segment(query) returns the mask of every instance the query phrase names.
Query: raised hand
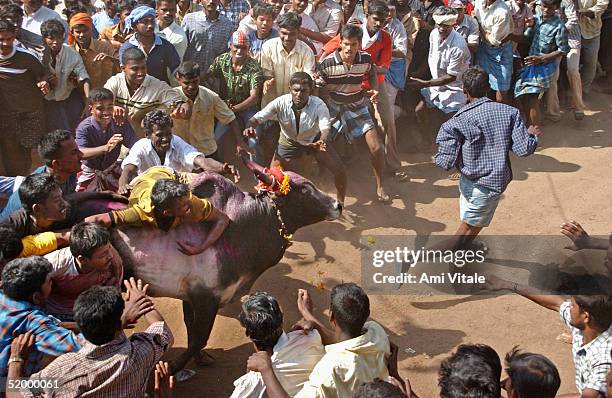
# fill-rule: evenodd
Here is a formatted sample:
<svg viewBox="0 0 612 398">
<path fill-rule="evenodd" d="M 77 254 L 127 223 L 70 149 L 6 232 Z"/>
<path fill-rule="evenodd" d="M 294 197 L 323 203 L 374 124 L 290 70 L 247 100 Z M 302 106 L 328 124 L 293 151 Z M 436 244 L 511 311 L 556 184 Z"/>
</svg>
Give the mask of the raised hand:
<svg viewBox="0 0 612 398">
<path fill-rule="evenodd" d="M 564 247 L 571 250 L 577 251 L 588 247 L 588 243 L 590 238 L 588 234 L 577 221 L 571 221 L 563 224 L 561 226 L 560 232 L 571 240 L 572 244 Z"/>
</svg>

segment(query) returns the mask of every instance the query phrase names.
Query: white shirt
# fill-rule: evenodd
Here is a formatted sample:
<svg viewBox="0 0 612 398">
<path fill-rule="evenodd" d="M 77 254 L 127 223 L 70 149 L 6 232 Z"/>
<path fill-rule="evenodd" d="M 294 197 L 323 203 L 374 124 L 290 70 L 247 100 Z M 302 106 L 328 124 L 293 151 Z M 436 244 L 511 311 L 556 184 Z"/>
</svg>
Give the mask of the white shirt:
<svg viewBox="0 0 612 398">
<path fill-rule="evenodd" d="M 606 10 L 609 0 L 578 0 L 578 10 L 590 10 L 594 12 L 595 18 L 590 18 L 581 14 L 579 18 L 579 23 L 583 39 L 591 39 L 600 35 L 602 26 L 602 21 L 601 17 Z M 610 45 L 610 43 L 602 43 L 602 45 Z"/>
<path fill-rule="evenodd" d="M 279 144 L 291 144 L 291 141 L 296 141 L 303 145 L 313 143 L 317 135 L 324 131 L 328 132 L 330 128 L 330 117 L 328 109 L 325 103 L 318 97 L 314 96 L 310 96 L 308 102 L 305 107 L 301 110 L 299 135 L 296 128 L 296 120 L 291 94 L 286 94 L 277 98 L 270 103 L 263 109 L 253 116 L 260 123 L 269 120 L 277 120 L 280 126 L 281 136 L 279 140 Z"/>
<path fill-rule="evenodd" d="M 174 21 L 172 24 L 160 31 L 157 24 L 155 29 L 157 34 L 161 37 L 165 39 L 172 44 L 175 48 L 178 54 L 180 59 L 182 60 L 188 45 L 187 37 L 183 28 Z"/>
<path fill-rule="evenodd" d="M 401 51 L 405 56 L 408 50 L 407 45 L 408 39 L 406 30 L 403 24 L 395 16 L 388 24 L 385 29 L 390 33 L 392 40 L 393 46 L 393 50 L 397 50 Z M 392 57 L 395 59 L 398 57 Z"/>
<path fill-rule="evenodd" d="M 319 333 L 315 330 L 306 335 L 301 331 L 295 331 L 288 333 L 283 333 L 274 347 L 271 358 L 273 370 L 283 388 L 290 396 L 294 396 L 308 379 L 311 372 L 324 354 L 324 348 Z M 261 398 L 265 396 L 266 388 L 260 373 L 251 371 L 237 379 L 234 383 L 235 388 L 230 398 Z"/>
<path fill-rule="evenodd" d="M 514 24 L 511 10 L 503 0 L 497 0 L 489 7 L 486 6 L 486 0 L 476 0 L 475 5 L 475 16 L 485 33 L 485 40 L 492 46 L 497 47 L 502 44 L 502 40 L 512 33 Z"/>
<path fill-rule="evenodd" d="M 90 79 L 82 59 L 78 52 L 67 44 L 64 43 L 59 53 L 56 58 L 56 63 L 54 67 L 49 63 L 48 67 L 52 73 L 56 75 L 58 84 L 45 95 L 45 99 L 49 101 L 61 101 L 68 98 L 75 87 L 74 83 L 69 78 L 70 74 L 74 72 L 79 82 Z"/>
<path fill-rule="evenodd" d="M 465 39 L 468 44 L 478 44 L 480 39 L 480 33 L 478 24 L 477 20 L 473 17 L 466 14 L 462 20 L 461 24 L 455 26 L 455 30 Z M 525 7 L 528 8 L 528 6 Z"/>
<path fill-rule="evenodd" d="M 63 23 L 68 33 L 68 27 L 65 21 L 63 21 L 60 15 L 56 12 L 44 6 L 43 6 L 31 15 L 26 14 L 25 7 L 24 10 L 24 15 L 21 27 L 24 29 L 41 36 L 40 28 L 43 22 L 53 19 L 57 19 Z"/>
<path fill-rule="evenodd" d="M 168 149 L 165 158 L 162 163 L 153 147 L 150 139 L 146 138 L 141 139 L 135 143 L 122 163 L 122 168 L 129 164 L 136 166 L 139 174 L 154 166 L 164 166 L 169 167 L 179 172 L 191 172 L 194 168 L 194 160 L 199 156 L 205 156 L 199 152 L 192 146 L 176 135 L 173 135 Z"/>
</svg>

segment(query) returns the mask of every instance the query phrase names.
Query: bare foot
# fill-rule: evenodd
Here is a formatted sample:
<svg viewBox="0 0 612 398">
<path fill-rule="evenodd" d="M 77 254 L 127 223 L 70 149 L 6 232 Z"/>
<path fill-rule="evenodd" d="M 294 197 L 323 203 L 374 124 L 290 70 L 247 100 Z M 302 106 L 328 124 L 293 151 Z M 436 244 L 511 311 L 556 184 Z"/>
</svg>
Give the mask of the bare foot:
<svg viewBox="0 0 612 398">
<path fill-rule="evenodd" d="M 382 187 L 379 187 L 377 190 L 377 198 L 378 202 L 382 203 L 386 203 L 390 202 L 391 198 L 386 193 Z"/>
</svg>

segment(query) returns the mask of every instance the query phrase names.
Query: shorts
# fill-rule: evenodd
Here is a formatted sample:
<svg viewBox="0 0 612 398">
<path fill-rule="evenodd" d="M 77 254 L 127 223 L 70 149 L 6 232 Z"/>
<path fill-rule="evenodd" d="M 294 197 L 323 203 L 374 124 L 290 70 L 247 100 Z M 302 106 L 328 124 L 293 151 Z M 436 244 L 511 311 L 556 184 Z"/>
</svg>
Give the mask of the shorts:
<svg viewBox="0 0 612 398">
<path fill-rule="evenodd" d="M 490 191 L 486 188 L 477 186 L 474 182 L 462 175 L 459 182 L 460 198 L 460 220 L 471 226 L 478 227 L 485 227 L 489 226 L 499 202 L 501 195 L 499 194 L 490 195 Z"/>
<path fill-rule="evenodd" d="M 276 154 L 280 157 L 287 160 L 297 159 L 306 154 L 311 154 L 315 153 L 316 149 L 309 147 L 303 145 L 297 142 L 284 139 L 283 142 L 279 142 L 276 150 Z M 321 135 L 319 135 L 312 141 L 314 142 L 318 141 Z"/>
<path fill-rule="evenodd" d="M 371 117 L 368 106 L 368 102 L 364 99 L 358 103 L 345 105 L 336 103 L 330 100 L 327 104 L 330 114 L 332 129 L 332 140 L 335 140 L 340 134 L 344 134 L 348 141 L 352 141 L 352 139 L 360 137 L 364 135 L 370 130 L 375 129 L 375 125 Z"/>
</svg>

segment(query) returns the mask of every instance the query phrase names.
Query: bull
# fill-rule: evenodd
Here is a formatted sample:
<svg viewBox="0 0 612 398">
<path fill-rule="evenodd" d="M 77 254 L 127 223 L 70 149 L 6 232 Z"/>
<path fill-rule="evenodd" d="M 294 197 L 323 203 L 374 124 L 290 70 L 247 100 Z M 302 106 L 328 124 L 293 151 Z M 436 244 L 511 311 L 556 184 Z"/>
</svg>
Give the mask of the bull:
<svg viewBox="0 0 612 398">
<path fill-rule="evenodd" d="M 227 214 L 231 222 L 218 241 L 210 248 L 199 255 L 187 256 L 178 251 L 176 241 L 200 242 L 207 232 L 206 224 L 185 224 L 167 232 L 150 228 L 122 227 L 113 233 L 113 244 L 123 259 L 125 274 L 141 279 L 150 285 L 149 292 L 152 296 L 182 299 L 184 316 L 188 339 L 188 347 L 172 364 L 172 370 L 177 373 L 193 358 L 199 364 L 211 363 L 211 359 L 203 351 L 211 332 L 218 310 L 234 299 L 248 292 L 258 277 L 269 268 L 279 263 L 290 243 L 290 237 L 297 229 L 325 220 L 337 219 L 341 214 L 341 205 L 331 197 L 317 189 L 312 182 L 295 173 L 289 172 L 284 173 L 289 177 L 289 190 L 280 195 L 267 190 L 257 194 L 243 192 L 233 182 L 213 172 L 203 172 L 193 177 L 191 184 L 192 192 L 199 197 L 209 199 L 214 206 Z M 246 161 L 247 166 L 265 186 L 274 185 L 275 174 L 251 161 Z"/>
</svg>

